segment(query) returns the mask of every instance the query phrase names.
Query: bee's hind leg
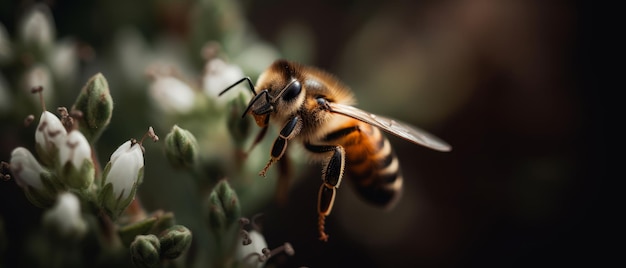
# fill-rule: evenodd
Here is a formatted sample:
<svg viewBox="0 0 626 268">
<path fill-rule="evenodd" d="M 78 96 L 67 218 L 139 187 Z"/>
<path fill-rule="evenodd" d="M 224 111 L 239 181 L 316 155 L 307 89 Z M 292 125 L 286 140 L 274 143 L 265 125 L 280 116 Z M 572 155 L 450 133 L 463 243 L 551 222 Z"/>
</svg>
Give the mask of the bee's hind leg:
<svg viewBox="0 0 626 268">
<path fill-rule="evenodd" d="M 322 184 L 319 191 L 318 198 L 318 212 L 319 216 L 318 221 L 318 225 L 320 236 L 320 240 L 327 241 L 328 236 L 325 232 L 325 217 L 331 213 L 336 195 L 336 191 L 340 184 L 343 177 L 345 166 L 345 151 L 343 147 L 338 145 L 334 146 L 319 146 L 306 143 L 305 148 L 310 151 L 316 153 L 326 154 L 330 155 L 325 160 L 322 175 Z"/>
</svg>

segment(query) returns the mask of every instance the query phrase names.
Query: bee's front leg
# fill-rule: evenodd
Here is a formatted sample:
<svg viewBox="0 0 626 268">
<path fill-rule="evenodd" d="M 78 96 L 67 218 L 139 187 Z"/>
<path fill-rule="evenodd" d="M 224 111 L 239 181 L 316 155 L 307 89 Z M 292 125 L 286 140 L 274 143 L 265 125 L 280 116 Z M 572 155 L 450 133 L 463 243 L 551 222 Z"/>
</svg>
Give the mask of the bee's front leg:
<svg viewBox="0 0 626 268">
<path fill-rule="evenodd" d="M 289 140 L 296 136 L 300 131 L 302 127 L 302 120 L 298 116 L 294 116 L 284 125 L 279 134 L 279 135 L 274 142 L 270 154 L 270 159 L 266 165 L 261 171 L 258 175 L 265 177 L 267 171 L 272 164 L 283 156 L 287 148 L 288 139 Z"/>
<path fill-rule="evenodd" d="M 343 147 L 339 145 L 333 146 L 322 146 L 306 143 L 305 146 L 307 150 L 316 153 L 321 153 L 330 155 L 325 160 L 322 178 L 322 184 L 319 191 L 318 198 L 318 212 L 319 216 L 318 221 L 318 225 L 320 236 L 320 240 L 327 241 L 328 236 L 325 232 L 325 217 L 330 214 L 333 207 L 337 189 L 339 186 L 343 177 L 345 166 L 345 151 Z"/>
</svg>

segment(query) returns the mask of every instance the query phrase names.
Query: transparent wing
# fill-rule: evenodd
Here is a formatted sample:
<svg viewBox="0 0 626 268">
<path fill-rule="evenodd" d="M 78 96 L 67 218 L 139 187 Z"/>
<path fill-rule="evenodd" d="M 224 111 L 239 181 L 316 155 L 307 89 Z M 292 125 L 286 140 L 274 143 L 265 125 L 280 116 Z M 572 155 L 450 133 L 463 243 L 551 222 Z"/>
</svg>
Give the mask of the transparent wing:
<svg viewBox="0 0 626 268">
<path fill-rule="evenodd" d="M 451 150 L 451 146 L 445 142 L 423 130 L 411 125 L 396 120 L 366 112 L 352 106 L 335 103 L 328 103 L 331 109 L 330 111 L 334 113 L 345 115 L 380 128 L 380 129 L 411 142 L 417 144 L 436 150 L 446 152 Z"/>
</svg>

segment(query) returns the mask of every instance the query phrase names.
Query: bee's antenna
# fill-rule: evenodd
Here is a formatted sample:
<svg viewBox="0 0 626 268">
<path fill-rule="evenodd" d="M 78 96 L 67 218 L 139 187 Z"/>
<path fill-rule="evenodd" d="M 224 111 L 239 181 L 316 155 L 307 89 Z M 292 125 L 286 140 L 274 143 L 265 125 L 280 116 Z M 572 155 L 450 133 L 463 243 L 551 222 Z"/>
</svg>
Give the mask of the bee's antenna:
<svg viewBox="0 0 626 268">
<path fill-rule="evenodd" d="M 255 97 L 257 94 L 255 88 L 250 78 L 248 77 L 244 77 L 222 91 L 217 95 L 220 96 L 229 90 L 241 83 L 245 81 L 247 81 L 249 85 L 250 89 Z"/>
</svg>

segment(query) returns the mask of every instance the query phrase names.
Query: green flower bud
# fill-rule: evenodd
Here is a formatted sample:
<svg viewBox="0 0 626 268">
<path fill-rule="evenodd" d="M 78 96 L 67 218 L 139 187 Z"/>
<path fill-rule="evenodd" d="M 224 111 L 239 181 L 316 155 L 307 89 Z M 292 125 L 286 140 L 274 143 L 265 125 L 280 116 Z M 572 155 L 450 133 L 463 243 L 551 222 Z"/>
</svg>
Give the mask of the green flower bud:
<svg viewBox="0 0 626 268">
<path fill-rule="evenodd" d="M 194 136 L 190 132 L 175 125 L 174 124 L 171 131 L 167 135 L 165 139 L 165 149 L 166 155 L 171 165 L 176 168 L 191 168 L 197 162 L 199 146 Z"/>
<path fill-rule="evenodd" d="M 57 192 L 56 188 L 54 184 L 55 179 L 54 174 L 40 165 L 32 154 L 26 149 L 22 147 L 18 147 L 12 151 L 10 165 L 11 172 L 16 182 L 23 190 L 26 196 L 30 202 L 39 207 L 50 207 L 54 202 L 56 198 Z"/>
<path fill-rule="evenodd" d="M 219 233 L 225 229 L 227 224 L 226 223 L 226 215 L 220 199 L 216 191 L 212 191 L 209 196 L 208 201 L 208 220 L 210 227 L 214 232 Z"/>
<path fill-rule="evenodd" d="M 91 148 L 85 136 L 77 130 L 72 130 L 67 136 L 65 141 L 61 146 L 59 151 L 60 169 L 60 180 L 69 187 L 76 189 L 86 189 L 92 184 L 95 174 L 94 164 L 91 157 Z"/>
<path fill-rule="evenodd" d="M 50 210 L 46 211 L 43 217 L 43 221 L 44 227 L 48 230 L 50 234 L 56 237 L 61 241 L 77 241 L 83 238 L 87 230 L 87 225 L 81 214 L 80 201 L 77 196 L 69 192 L 64 192 L 59 195 L 56 203 Z"/>
<path fill-rule="evenodd" d="M 131 257 L 133 264 L 137 267 L 159 267 L 160 261 L 160 247 L 161 247 L 159 239 L 155 235 L 149 234 L 151 235 L 142 235 L 136 236 L 134 240 L 130 246 Z"/>
<path fill-rule="evenodd" d="M 48 111 L 44 111 L 41 116 L 35 134 L 35 142 L 36 140 L 35 148 L 37 153 L 44 165 L 51 167 L 55 163 L 58 156 L 59 149 L 65 141 L 67 135 L 67 131 L 58 117 Z"/>
<path fill-rule="evenodd" d="M 212 192 L 210 193 L 208 201 L 208 216 L 211 228 L 218 233 L 232 226 L 232 224 L 237 223 L 241 216 L 241 210 L 239 201 L 236 193 L 230 186 L 226 180 L 221 180 L 214 188 Z"/>
<path fill-rule="evenodd" d="M 241 210 L 239 201 L 236 193 L 230 186 L 226 180 L 221 180 L 216 186 L 215 188 L 223 206 L 226 215 L 226 219 L 228 224 L 237 223 L 241 217 Z"/>
<path fill-rule="evenodd" d="M 159 239 L 161 246 L 161 255 L 165 258 L 173 259 L 177 258 L 190 247 L 192 239 L 192 234 L 190 230 L 184 226 L 180 225 L 176 225 L 169 228 L 163 232 Z"/>
<path fill-rule="evenodd" d="M 104 76 L 100 72 L 89 79 L 76 100 L 71 110 L 78 110 L 82 112 L 82 116 L 79 120 L 79 129 L 84 134 L 88 141 L 92 143 L 97 139 L 108 125 L 112 116 L 113 106 L 113 102 L 109 90 L 108 84 Z"/>
<path fill-rule="evenodd" d="M 128 141 L 119 147 L 112 155 L 104 170 L 102 184 L 98 199 L 100 203 L 105 210 L 112 218 L 116 218 L 122 213 L 135 197 L 136 190 L 143 177 L 144 163 L 143 151 L 141 145 L 135 142 Z"/>
</svg>

